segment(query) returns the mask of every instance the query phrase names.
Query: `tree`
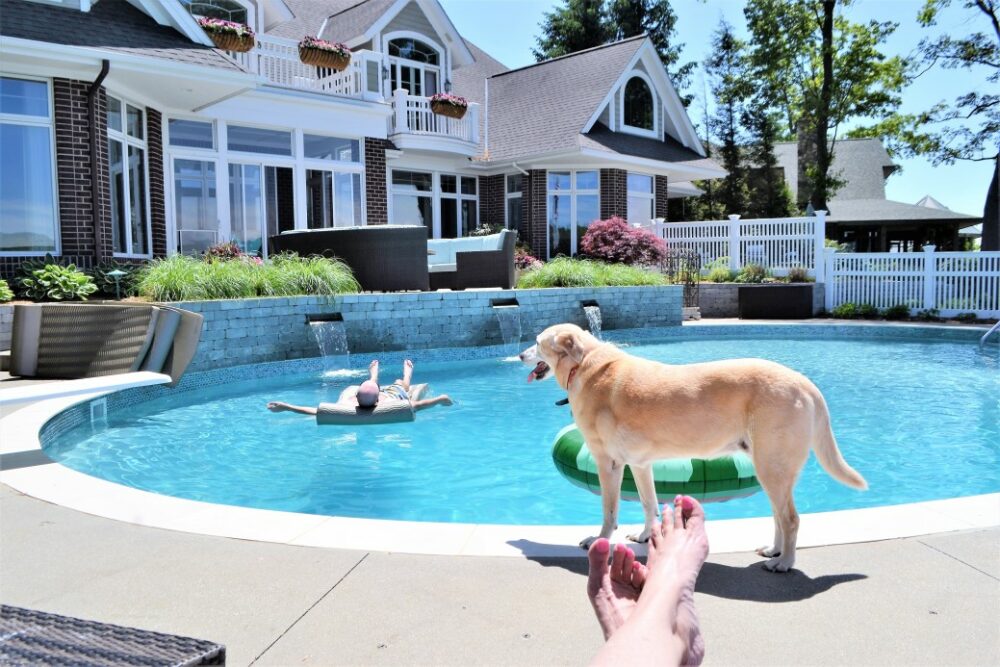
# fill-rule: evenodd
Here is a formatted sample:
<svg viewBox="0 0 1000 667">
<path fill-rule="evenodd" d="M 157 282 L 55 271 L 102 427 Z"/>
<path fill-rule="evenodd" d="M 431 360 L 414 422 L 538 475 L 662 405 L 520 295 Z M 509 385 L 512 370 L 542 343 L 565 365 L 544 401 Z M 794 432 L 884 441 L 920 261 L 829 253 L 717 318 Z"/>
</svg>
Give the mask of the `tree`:
<svg viewBox="0 0 1000 667">
<path fill-rule="evenodd" d="M 728 172 L 722 183 L 719 194 L 719 199 L 726 214 L 746 215 L 749 205 L 750 195 L 747 183 L 748 174 L 741 146 L 744 142 L 741 122 L 746 112 L 746 102 L 752 93 L 751 83 L 746 72 L 745 43 L 737 38 L 731 26 L 723 19 L 714 35 L 712 42 L 712 55 L 705 61 L 705 72 L 712 82 L 711 87 L 716 103 L 716 113 L 709 121 L 709 128 L 719 142 L 719 154 L 724 169 Z"/>
<path fill-rule="evenodd" d="M 564 0 L 564 4 L 551 12 L 547 12 L 541 25 L 542 35 L 536 38 L 538 48 L 532 49 L 537 62 L 642 34 L 648 34 L 663 62 L 668 76 L 678 93 L 687 88 L 695 62 L 678 64 L 683 44 L 673 42 L 676 30 L 676 15 L 671 8 L 669 0 Z M 682 102 L 688 106 L 691 96 L 681 96 Z"/>
<path fill-rule="evenodd" d="M 565 6 L 557 8 L 551 12 L 547 12 L 541 25 L 542 35 L 536 38 L 538 48 L 532 49 L 537 62 L 601 45 L 610 40 L 604 9 L 604 0 L 565 0 Z"/>
<path fill-rule="evenodd" d="M 752 166 L 749 178 L 750 198 L 747 216 L 753 218 L 776 218 L 793 216 L 796 212 L 796 207 L 790 190 L 779 168 L 774 146 L 779 132 L 779 121 L 773 112 L 768 111 L 768 105 L 759 99 L 751 103 L 744 119 L 744 124 L 750 132 L 750 139 L 745 156 Z"/>
<path fill-rule="evenodd" d="M 684 45 L 675 41 L 677 17 L 668 0 L 608 0 L 608 27 L 612 39 L 623 39 L 645 33 L 649 36 L 661 59 L 674 88 L 680 93 L 688 88 L 691 74 L 696 65 L 695 61 L 679 64 L 681 51 Z M 686 108 L 694 97 L 690 95 L 681 95 L 682 102 Z"/>
<path fill-rule="evenodd" d="M 824 209 L 839 183 L 830 170 L 841 127 L 850 120 L 888 116 L 901 103 L 900 94 L 907 83 L 908 65 L 900 57 L 888 57 L 879 49 L 899 24 L 891 22 L 870 21 L 864 24 L 851 22 L 838 9 L 852 4 L 850 0 L 784 0 L 757 0 L 745 6 L 745 14 L 752 39 L 751 60 L 756 81 L 774 91 L 774 109 L 780 113 L 788 135 L 806 132 L 814 136 L 816 159 L 805 172 L 809 183 L 800 186 L 800 198 L 807 196 L 816 209 Z"/>
</svg>

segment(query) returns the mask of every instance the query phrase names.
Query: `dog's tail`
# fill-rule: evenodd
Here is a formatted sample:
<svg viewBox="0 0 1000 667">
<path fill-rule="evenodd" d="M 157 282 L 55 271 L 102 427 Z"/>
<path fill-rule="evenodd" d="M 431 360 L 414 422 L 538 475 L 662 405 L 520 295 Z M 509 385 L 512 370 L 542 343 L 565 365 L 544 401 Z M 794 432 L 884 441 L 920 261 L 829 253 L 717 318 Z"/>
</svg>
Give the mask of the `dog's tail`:
<svg viewBox="0 0 1000 667">
<path fill-rule="evenodd" d="M 822 413 L 817 417 L 816 434 L 813 444 L 813 449 L 821 466 L 836 480 L 846 485 L 857 489 L 864 490 L 868 488 L 866 480 L 845 461 L 837 445 L 832 429 L 828 413 L 824 403 Z"/>
</svg>

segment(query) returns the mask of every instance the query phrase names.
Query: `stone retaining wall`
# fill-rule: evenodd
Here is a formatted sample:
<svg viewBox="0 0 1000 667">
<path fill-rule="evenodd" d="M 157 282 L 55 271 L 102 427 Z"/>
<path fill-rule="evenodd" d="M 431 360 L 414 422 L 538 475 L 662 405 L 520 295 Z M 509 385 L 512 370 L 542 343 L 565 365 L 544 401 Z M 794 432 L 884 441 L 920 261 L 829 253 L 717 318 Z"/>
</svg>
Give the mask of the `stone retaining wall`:
<svg viewBox="0 0 1000 667">
<path fill-rule="evenodd" d="M 741 285 L 737 283 L 701 283 L 699 287 L 699 302 L 701 317 L 706 318 L 738 318 L 738 289 Z M 824 308 L 824 283 L 813 284 L 813 313 L 818 315 Z"/>
<path fill-rule="evenodd" d="M 658 287 L 582 288 L 522 290 L 473 290 L 450 292 L 345 295 L 334 297 L 298 297 L 219 301 L 180 302 L 173 305 L 204 315 L 205 321 L 201 342 L 190 370 L 202 370 L 237 365 L 318 356 L 318 347 L 305 316 L 342 314 L 351 353 L 446 347 L 491 345 L 503 343 L 496 313 L 491 305 L 497 300 L 518 300 L 523 341 L 529 341 L 549 325 L 565 322 L 588 326 L 580 302 L 594 300 L 601 307 L 604 330 L 681 324 L 682 288 L 678 286 Z"/>
</svg>

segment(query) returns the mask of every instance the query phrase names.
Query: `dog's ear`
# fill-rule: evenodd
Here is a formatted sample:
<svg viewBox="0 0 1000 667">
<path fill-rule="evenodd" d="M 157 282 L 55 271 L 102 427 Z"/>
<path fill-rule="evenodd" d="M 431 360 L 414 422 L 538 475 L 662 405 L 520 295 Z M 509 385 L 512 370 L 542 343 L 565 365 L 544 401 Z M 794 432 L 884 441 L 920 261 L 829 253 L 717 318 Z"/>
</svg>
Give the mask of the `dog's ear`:
<svg viewBox="0 0 1000 667">
<path fill-rule="evenodd" d="M 584 356 L 582 347 L 576 335 L 571 332 L 562 332 L 555 336 L 553 342 L 553 348 L 566 354 L 576 362 L 580 362 Z"/>
</svg>

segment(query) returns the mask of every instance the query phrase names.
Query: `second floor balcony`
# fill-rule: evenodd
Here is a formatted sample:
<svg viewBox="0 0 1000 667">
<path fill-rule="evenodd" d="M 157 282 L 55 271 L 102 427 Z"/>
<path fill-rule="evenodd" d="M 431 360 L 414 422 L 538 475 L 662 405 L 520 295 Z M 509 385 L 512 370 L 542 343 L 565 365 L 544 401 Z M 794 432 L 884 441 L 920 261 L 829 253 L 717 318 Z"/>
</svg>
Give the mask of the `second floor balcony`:
<svg viewBox="0 0 1000 667">
<path fill-rule="evenodd" d="M 475 154 L 479 141 L 479 104 L 472 103 L 462 120 L 433 114 L 428 97 L 410 95 L 403 89 L 396 90 L 388 100 L 383 93 L 385 70 L 385 59 L 382 53 L 365 50 L 354 51 L 349 65 L 341 72 L 305 64 L 299 58 L 297 41 L 266 35 L 258 35 L 256 48 L 244 53 L 229 53 L 231 57 L 248 71 L 262 76 L 270 85 L 328 95 L 393 104 L 393 114 L 389 121 L 388 134 L 398 147 L 455 152 L 470 156 Z"/>
</svg>

